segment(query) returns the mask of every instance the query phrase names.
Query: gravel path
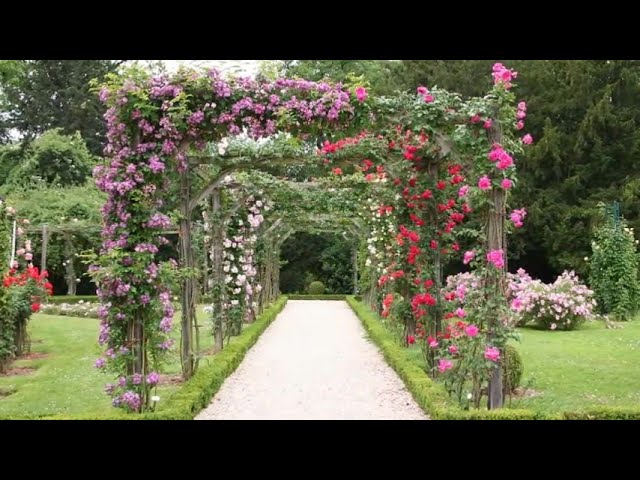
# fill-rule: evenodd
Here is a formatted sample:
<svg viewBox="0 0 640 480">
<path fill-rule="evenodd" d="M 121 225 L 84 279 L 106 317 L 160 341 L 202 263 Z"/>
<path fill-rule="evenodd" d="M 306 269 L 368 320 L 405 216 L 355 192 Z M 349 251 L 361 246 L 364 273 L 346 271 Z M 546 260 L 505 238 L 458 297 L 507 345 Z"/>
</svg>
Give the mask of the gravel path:
<svg viewBox="0 0 640 480">
<path fill-rule="evenodd" d="M 281 314 L 266 330 L 235 372 L 226 380 L 208 407 L 197 416 L 196 420 L 240 419 L 427 419 L 395 372 L 386 363 L 375 345 L 365 338 L 365 332 L 359 320 L 344 301 L 320 301 L 290 300 Z"/>
</svg>

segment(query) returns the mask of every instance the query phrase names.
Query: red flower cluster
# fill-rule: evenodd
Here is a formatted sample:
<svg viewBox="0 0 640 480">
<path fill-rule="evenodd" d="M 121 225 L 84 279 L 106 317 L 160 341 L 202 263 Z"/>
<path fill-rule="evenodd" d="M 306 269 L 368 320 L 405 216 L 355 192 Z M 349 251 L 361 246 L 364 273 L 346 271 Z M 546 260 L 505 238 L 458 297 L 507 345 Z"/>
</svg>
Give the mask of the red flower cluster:
<svg viewBox="0 0 640 480">
<path fill-rule="evenodd" d="M 339 140 L 335 143 L 332 143 L 327 140 L 323 144 L 321 151 L 321 153 L 326 154 L 333 153 L 344 148 L 349 145 L 353 145 L 358 144 L 360 140 L 366 136 L 366 132 L 362 132 L 355 137 L 347 138 Z"/>
<path fill-rule="evenodd" d="M 25 286 L 29 280 L 33 280 L 44 288 L 48 295 L 52 295 L 52 291 L 53 287 L 51 283 L 45 280 L 48 274 L 45 270 L 40 274 L 38 267 L 28 267 L 25 271 L 18 273 L 16 269 L 10 269 L 3 282 L 4 287 L 8 288 L 12 286 Z"/>
<path fill-rule="evenodd" d="M 4 288 L 9 288 L 14 286 L 23 287 L 29 282 L 32 281 L 37 285 L 41 287 L 45 292 L 49 296 L 53 294 L 53 285 L 46 280 L 48 274 L 46 271 L 40 272 L 38 267 L 27 267 L 27 269 L 19 273 L 13 268 L 9 270 L 3 281 Z M 35 296 L 32 298 L 31 311 L 35 313 L 40 310 L 40 297 Z"/>
<path fill-rule="evenodd" d="M 392 293 L 389 293 L 384 297 L 383 302 L 383 310 L 381 315 L 386 318 L 389 315 L 391 306 L 393 302 L 394 298 Z"/>
</svg>

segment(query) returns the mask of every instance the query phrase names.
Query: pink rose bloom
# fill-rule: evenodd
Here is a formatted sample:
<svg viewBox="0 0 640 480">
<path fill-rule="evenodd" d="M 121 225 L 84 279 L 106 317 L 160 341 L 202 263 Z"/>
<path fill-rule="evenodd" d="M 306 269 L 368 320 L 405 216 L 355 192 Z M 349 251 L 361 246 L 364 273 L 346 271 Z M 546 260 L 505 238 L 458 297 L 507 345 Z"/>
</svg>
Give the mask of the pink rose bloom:
<svg viewBox="0 0 640 480">
<path fill-rule="evenodd" d="M 504 253 L 502 249 L 497 249 L 499 250 L 494 250 L 488 253 L 487 254 L 487 261 L 493 264 L 496 268 L 500 269 L 504 267 Z"/>
<path fill-rule="evenodd" d="M 438 344 L 437 340 L 433 339 L 428 344 L 430 348 L 437 348 L 439 344 Z"/>
<path fill-rule="evenodd" d="M 524 119 L 526 117 L 526 113 L 523 111 L 518 111 L 517 114 L 517 118 L 520 119 Z"/>
<path fill-rule="evenodd" d="M 476 337 L 479 332 L 479 331 L 478 327 L 472 324 L 465 327 L 465 333 L 470 337 Z"/>
<path fill-rule="evenodd" d="M 363 87 L 357 87 L 355 91 L 356 93 L 357 99 L 359 102 L 363 102 L 367 97 L 368 95 L 365 88 Z"/>
<path fill-rule="evenodd" d="M 463 259 L 463 263 L 466 264 L 470 263 L 473 259 L 475 256 L 475 252 L 473 251 L 466 251 L 464 254 Z"/>
<path fill-rule="evenodd" d="M 477 114 L 470 118 L 471 123 L 479 123 L 481 120 L 480 116 Z"/>
<path fill-rule="evenodd" d="M 526 145 L 528 145 L 532 143 L 533 141 L 533 139 L 531 135 L 529 134 L 527 134 L 522 137 L 522 142 Z"/>
<path fill-rule="evenodd" d="M 500 358 L 500 350 L 495 347 L 487 347 L 484 354 L 484 357 L 489 360 L 493 362 L 497 362 Z"/>
<path fill-rule="evenodd" d="M 470 187 L 467 185 L 465 185 L 459 188 L 458 195 L 459 197 L 463 197 L 467 195 L 468 192 Z"/>
<path fill-rule="evenodd" d="M 452 345 L 448 347 L 448 349 L 449 353 L 454 354 L 454 355 L 458 353 L 458 347 L 456 345 Z"/>
<path fill-rule="evenodd" d="M 466 311 L 462 308 L 458 308 L 455 313 L 460 318 L 464 318 L 466 315 Z"/>
<path fill-rule="evenodd" d="M 502 180 L 501 185 L 503 189 L 507 190 L 511 188 L 513 184 L 511 180 L 507 178 L 506 178 Z"/>
<path fill-rule="evenodd" d="M 492 125 L 492 120 L 490 119 L 488 119 L 484 122 L 483 127 L 483 128 L 488 129 L 490 129 Z"/>
<path fill-rule="evenodd" d="M 487 190 L 491 188 L 491 182 L 489 178 L 485 175 L 479 179 L 478 186 L 481 190 Z"/>
<path fill-rule="evenodd" d="M 519 120 L 516 125 L 517 130 L 522 130 L 524 127 L 524 122 L 521 120 Z"/>
<path fill-rule="evenodd" d="M 517 312 L 521 310 L 522 308 L 522 301 L 520 298 L 516 297 L 511 303 L 511 309 Z"/>
<path fill-rule="evenodd" d="M 25 256 L 25 260 L 30 261 L 33 259 L 33 254 L 31 253 L 26 253 Z"/>
<path fill-rule="evenodd" d="M 523 226 L 523 222 L 522 221 L 525 217 L 527 214 L 526 210 L 524 208 L 520 209 L 516 209 L 510 214 L 510 218 L 511 220 L 514 224 L 516 228 L 519 228 Z"/>
<path fill-rule="evenodd" d="M 445 359 L 440 359 L 439 362 L 438 368 L 441 373 L 445 373 L 444 372 L 453 368 L 453 363 L 451 360 Z"/>
<path fill-rule="evenodd" d="M 418 88 L 417 86 L 417 93 L 420 95 L 424 95 L 428 93 L 428 92 L 427 88 L 423 86 L 419 86 Z"/>
<path fill-rule="evenodd" d="M 523 102 L 519 102 L 517 108 L 519 109 L 517 110 L 525 111 L 525 113 L 527 109 L 526 105 L 526 102 L 522 101 Z"/>
<path fill-rule="evenodd" d="M 425 94 L 423 98 L 426 103 L 431 103 L 435 100 L 434 99 L 433 95 L 429 94 Z"/>
<path fill-rule="evenodd" d="M 498 153 L 498 162 L 496 166 L 498 169 L 503 170 L 510 167 L 514 164 L 513 159 L 506 151 L 502 150 L 501 149 Z"/>
<path fill-rule="evenodd" d="M 26 252 L 27 251 L 23 248 L 16 250 L 16 255 L 21 256 L 25 254 Z"/>
</svg>

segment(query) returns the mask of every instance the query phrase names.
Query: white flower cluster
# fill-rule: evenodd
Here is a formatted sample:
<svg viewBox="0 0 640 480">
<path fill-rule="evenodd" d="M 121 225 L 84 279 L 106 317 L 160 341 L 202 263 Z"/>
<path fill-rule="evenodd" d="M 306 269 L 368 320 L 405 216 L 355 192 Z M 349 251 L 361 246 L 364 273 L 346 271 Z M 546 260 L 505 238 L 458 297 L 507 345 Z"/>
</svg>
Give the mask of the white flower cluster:
<svg viewBox="0 0 640 480">
<path fill-rule="evenodd" d="M 387 273 L 386 265 L 392 264 L 395 256 L 393 237 L 396 228 L 392 211 L 382 211 L 381 205 L 372 198 L 368 198 L 365 209 L 366 213 L 364 217 L 368 224 L 370 235 L 367 241 L 367 247 L 368 255 L 365 264 L 368 267 L 374 267 L 377 275 L 380 276 Z"/>
</svg>

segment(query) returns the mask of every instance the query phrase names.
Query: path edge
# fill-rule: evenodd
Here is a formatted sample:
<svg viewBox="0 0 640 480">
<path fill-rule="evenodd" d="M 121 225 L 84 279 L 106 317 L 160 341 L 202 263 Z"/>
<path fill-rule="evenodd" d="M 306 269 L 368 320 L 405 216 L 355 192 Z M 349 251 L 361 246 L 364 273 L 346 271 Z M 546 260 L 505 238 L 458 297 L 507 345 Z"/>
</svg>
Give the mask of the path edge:
<svg viewBox="0 0 640 480">
<path fill-rule="evenodd" d="M 437 420 L 519 420 L 550 419 L 540 413 L 522 409 L 503 409 L 488 411 L 479 410 L 467 411 L 461 409 L 450 400 L 443 386 L 433 381 L 423 370 L 413 363 L 405 349 L 399 346 L 395 340 L 378 319 L 376 314 L 353 296 L 346 296 L 346 302 L 358 318 L 372 341 L 379 349 L 388 365 L 396 372 L 418 405 L 430 419 Z"/>
<path fill-rule="evenodd" d="M 43 420 L 193 420 L 203 409 L 207 407 L 224 382 L 239 366 L 247 353 L 255 344 L 268 326 L 272 324 L 287 304 L 288 296 L 281 295 L 277 300 L 268 307 L 257 317 L 256 321 L 245 328 L 239 336 L 219 353 L 213 356 L 208 363 L 200 366 L 195 375 L 167 400 L 166 406 L 159 411 L 140 414 L 126 414 L 119 412 L 112 412 L 100 415 L 68 415 L 62 414 L 39 418 Z"/>
</svg>

